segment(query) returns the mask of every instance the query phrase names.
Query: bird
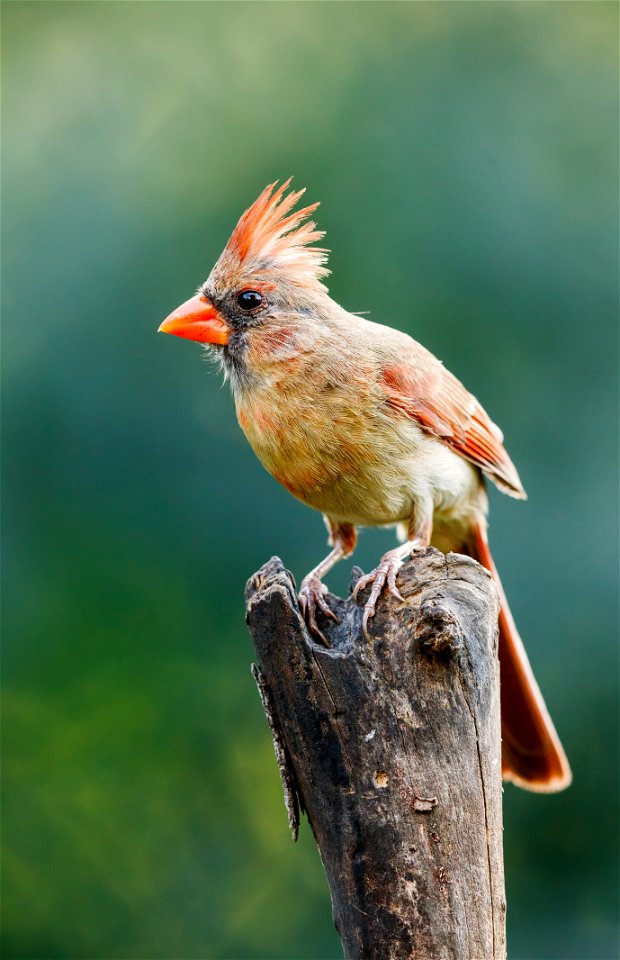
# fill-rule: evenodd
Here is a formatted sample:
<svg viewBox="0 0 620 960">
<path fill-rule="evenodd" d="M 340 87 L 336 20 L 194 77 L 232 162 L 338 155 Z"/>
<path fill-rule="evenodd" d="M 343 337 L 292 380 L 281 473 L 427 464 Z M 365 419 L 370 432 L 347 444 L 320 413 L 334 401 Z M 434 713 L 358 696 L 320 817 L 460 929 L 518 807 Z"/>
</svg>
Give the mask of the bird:
<svg viewBox="0 0 620 960">
<path fill-rule="evenodd" d="M 404 561 L 430 546 L 471 556 L 491 572 L 500 594 L 499 639 L 503 777 L 522 788 L 542 792 L 562 791 L 572 780 L 570 766 L 546 706 L 513 619 L 488 545 L 486 479 L 513 499 L 527 499 L 518 474 L 503 444 L 503 435 L 474 396 L 430 351 L 403 332 L 344 309 L 331 298 L 326 283 L 328 250 L 318 244 L 325 235 L 311 218 L 319 204 L 298 205 L 305 189 L 293 190 L 290 179 L 269 184 L 241 217 L 206 281 L 161 323 L 159 331 L 202 343 L 219 362 L 232 389 L 238 422 L 261 463 L 296 499 L 322 513 L 328 530 L 330 553 L 305 576 L 299 588 L 299 605 L 310 632 L 325 642 L 317 617 L 338 619 L 326 602 L 323 579 L 336 563 L 354 553 L 358 527 L 396 527 L 401 543 L 382 556 L 375 570 L 359 578 L 352 595 L 368 591 L 363 610 L 363 631 L 368 637 L 377 605 L 384 589 L 401 601 L 397 576 Z"/>
</svg>

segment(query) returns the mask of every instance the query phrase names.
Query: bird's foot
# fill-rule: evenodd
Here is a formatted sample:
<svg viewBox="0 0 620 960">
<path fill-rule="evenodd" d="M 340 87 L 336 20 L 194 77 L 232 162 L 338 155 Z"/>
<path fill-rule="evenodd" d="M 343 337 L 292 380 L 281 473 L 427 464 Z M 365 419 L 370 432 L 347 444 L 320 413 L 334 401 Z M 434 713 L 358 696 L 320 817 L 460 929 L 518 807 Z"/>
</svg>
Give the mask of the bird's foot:
<svg viewBox="0 0 620 960">
<path fill-rule="evenodd" d="M 388 590 L 398 601 L 405 602 L 396 584 L 396 577 L 406 557 L 415 550 L 424 549 L 425 545 L 422 541 L 411 541 L 403 547 L 399 547 L 384 554 L 375 570 L 361 577 L 355 586 L 352 595 L 354 600 L 357 600 L 359 592 L 372 584 L 370 595 L 364 606 L 362 625 L 364 636 L 369 640 L 368 627 L 368 621 L 376 613 L 376 604 L 386 583 Z"/>
<path fill-rule="evenodd" d="M 323 615 L 336 623 L 340 622 L 339 618 L 330 608 L 324 598 L 327 588 L 316 575 L 309 574 L 301 583 L 298 598 L 302 614 L 310 632 L 319 638 L 325 646 L 329 646 L 328 641 L 318 626 L 316 620 L 317 609 L 321 611 Z"/>
</svg>

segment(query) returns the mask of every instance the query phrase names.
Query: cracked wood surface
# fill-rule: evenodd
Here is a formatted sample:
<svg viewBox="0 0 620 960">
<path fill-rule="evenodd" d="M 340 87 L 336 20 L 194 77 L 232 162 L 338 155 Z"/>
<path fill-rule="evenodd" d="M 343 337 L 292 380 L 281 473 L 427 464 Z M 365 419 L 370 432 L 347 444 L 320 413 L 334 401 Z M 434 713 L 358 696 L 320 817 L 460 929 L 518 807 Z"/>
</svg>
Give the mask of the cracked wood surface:
<svg viewBox="0 0 620 960">
<path fill-rule="evenodd" d="M 246 593 L 247 618 L 257 653 L 258 669 L 255 673 L 274 738 L 291 827 L 296 836 L 299 807 L 307 813 L 329 881 L 335 922 L 348 960 L 402 960 L 502 960 L 505 956 L 505 903 L 502 850 L 502 808 L 496 591 L 488 573 L 470 558 L 429 549 L 415 555 L 399 572 L 399 587 L 405 603 L 384 594 L 370 623 L 371 643 L 362 637 L 362 603 L 329 595 L 328 604 L 340 616 L 340 625 L 322 618 L 320 624 L 331 644 L 327 649 L 310 638 L 299 612 L 293 579 L 275 557 L 249 580 Z"/>
</svg>

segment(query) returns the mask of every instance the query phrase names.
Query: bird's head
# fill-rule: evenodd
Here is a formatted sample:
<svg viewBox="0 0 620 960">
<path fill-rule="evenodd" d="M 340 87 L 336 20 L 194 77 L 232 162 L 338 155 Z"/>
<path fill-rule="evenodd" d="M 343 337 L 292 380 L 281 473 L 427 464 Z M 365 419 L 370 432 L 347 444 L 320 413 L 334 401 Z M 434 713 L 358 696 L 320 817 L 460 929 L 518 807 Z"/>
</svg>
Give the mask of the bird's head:
<svg viewBox="0 0 620 960">
<path fill-rule="evenodd" d="M 327 296 L 327 289 L 321 280 L 330 272 L 326 269 L 327 250 L 311 245 L 325 236 L 309 218 L 319 204 L 314 203 L 297 211 L 293 210 L 305 190 L 287 192 L 290 180 L 277 187 L 276 183 L 268 185 L 240 219 L 211 273 L 195 295 L 171 313 L 161 325 L 159 331 L 197 341 L 219 350 L 226 366 L 232 368 L 242 365 L 249 338 L 266 331 L 268 337 L 286 318 L 308 316 Z"/>
</svg>

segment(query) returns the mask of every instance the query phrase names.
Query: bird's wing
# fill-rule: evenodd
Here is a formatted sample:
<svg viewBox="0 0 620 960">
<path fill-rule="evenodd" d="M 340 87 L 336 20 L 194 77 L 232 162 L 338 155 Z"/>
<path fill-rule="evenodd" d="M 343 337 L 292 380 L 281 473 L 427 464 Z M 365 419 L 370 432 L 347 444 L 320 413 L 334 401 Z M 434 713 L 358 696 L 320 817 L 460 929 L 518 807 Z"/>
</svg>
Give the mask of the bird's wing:
<svg viewBox="0 0 620 960">
<path fill-rule="evenodd" d="M 414 419 L 426 430 L 478 467 L 504 492 L 518 499 L 525 499 L 526 495 L 515 467 L 503 446 L 503 436 L 499 429 L 491 420 L 477 400 L 429 351 L 409 339 L 404 351 L 399 351 L 399 358 L 382 366 L 379 373 L 379 384 L 385 395 L 387 404 L 396 412 Z"/>
</svg>

